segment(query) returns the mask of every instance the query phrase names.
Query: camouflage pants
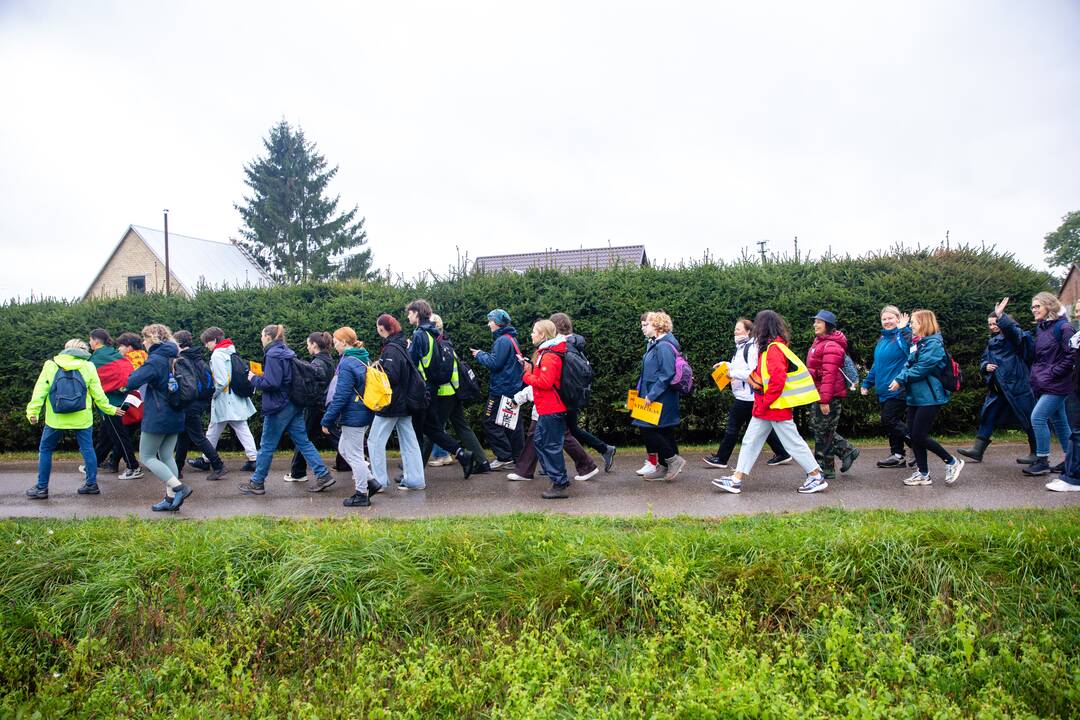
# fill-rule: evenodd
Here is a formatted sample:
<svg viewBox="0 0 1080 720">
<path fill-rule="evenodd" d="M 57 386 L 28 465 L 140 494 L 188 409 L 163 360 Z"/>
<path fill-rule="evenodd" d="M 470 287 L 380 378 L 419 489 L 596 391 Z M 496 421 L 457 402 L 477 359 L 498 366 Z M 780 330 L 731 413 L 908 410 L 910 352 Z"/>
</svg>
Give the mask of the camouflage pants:
<svg viewBox="0 0 1080 720">
<path fill-rule="evenodd" d="M 812 407 L 811 422 L 815 446 L 814 451 L 815 457 L 821 468 L 828 476 L 833 476 L 835 472 L 835 458 L 844 456 L 853 448 L 847 440 L 837 433 L 836 429 L 841 412 L 842 400 L 835 397 L 830 403 L 830 413 L 827 415 L 822 412 L 819 404 L 815 403 Z"/>
</svg>

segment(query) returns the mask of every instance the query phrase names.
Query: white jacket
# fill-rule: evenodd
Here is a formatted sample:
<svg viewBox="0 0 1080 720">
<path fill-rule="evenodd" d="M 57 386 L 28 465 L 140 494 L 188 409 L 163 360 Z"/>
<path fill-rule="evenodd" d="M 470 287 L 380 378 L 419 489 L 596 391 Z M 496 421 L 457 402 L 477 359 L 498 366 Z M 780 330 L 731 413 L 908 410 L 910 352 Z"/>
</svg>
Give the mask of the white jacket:
<svg viewBox="0 0 1080 720">
<path fill-rule="evenodd" d="M 529 402 L 533 402 L 533 389 L 531 385 L 526 385 L 523 389 L 513 396 L 513 401 L 519 406 Z M 534 402 L 532 409 L 532 420 L 538 420 L 539 415 Z"/>
<path fill-rule="evenodd" d="M 224 388 L 231 382 L 231 355 L 236 353 L 235 347 L 216 348 L 211 355 L 210 366 L 215 386 L 215 390 L 211 405 L 211 412 L 210 423 L 215 423 L 235 421 L 245 421 L 256 412 L 255 407 L 251 399 L 238 396 L 231 392 L 225 392 Z"/>
<path fill-rule="evenodd" d="M 753 392 L 747 381 L 752 371 L 756 369 L 758 356 L 757 345 L 750 336 L 737 343 L 735 352 L 729 364 L 728 374 L 731 381 L 732 391 L 736 399 L 746 401 L 753 401 Z"/>
</svg>

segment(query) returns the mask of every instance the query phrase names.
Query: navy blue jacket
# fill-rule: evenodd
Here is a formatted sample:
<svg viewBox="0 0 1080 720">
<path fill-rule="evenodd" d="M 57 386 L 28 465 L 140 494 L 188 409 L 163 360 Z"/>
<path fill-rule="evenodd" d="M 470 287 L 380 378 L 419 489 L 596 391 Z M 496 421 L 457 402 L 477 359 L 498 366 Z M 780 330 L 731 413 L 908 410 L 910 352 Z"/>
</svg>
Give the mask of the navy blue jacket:
<svg viewBox="0 0 1080 720">
<path fill-rule="evenodd" d="M 262 391 L 261 409 L 264 416 L 275 415 L 287 407 L 293 379 L 292 361 L 296 354 L 280 340 L 276 340 L 266 347 L 263 368 L 263 375 L 253 377 L 252 382 L 253 387 Z"/>
<path fill-rule="evenodd" d="M 517 358 L 519 348 L 515 348 L 517 332 L 513 326 L 498 327 L 493 333 L 494 341 L 491 353 L 480 351 L 475 360 L 490 371 L 489 395 L 512 397 L 524 387 L 523 376 L 523 369 Z"/>
<path fill-rule="evenodd" d="M 671 384 L 675 373 L 675 350 L 680 348 L 677 339 L 669 333 L 649 343 L 643 358 L 642 370 L 637 386 L 639 396 L 654 402 L 662 403 L 660 419 L 656 426 L 634 419 L 631 424 L 640 427 L 668 427 L 678 425 L 681 420 L 679 404 L 680 394 Z"/>
<path fill-rule="evenodd" d="M 363 427 L 371 424 L 374 415 L 362 402 L 366 381 L 367 366 L 355 357 L 345 356 L 338 363 L 336 384 L 333 397 L 327 406 L 320 426 L 330 428 L 336 423 L 350 427 Z"/>
<path fill-rule="evenodd" d="M 878 399 L 882 403 L 890 399 L 903 397 L 905 393 L 903 386 L 897 391 L 888 390 L 889 386 L 906 365 L 908 359 L 911 336 L 910 328 L 895 328 L 891 330 L 882 329 L 880 337 L 875 347 L 873 363 L 868 374 L 862 383 L 862 387 L 868 389 L 873 387 Z"/>
<path fill-rule="evenodd" d="M 1034 358 L 1034 340 L 1030 333 L 1021 329 L 1014 319 L 1003 313 L 997 321 L 1000 332 L 990 337 L 980 360 L 980 371 L 990 390 L 983 406 L 984 412 L 993 401 L 995 395 L 1000 394 L 1005 398 L 1025 430 L 1031 427 L 1031 415 L 1035 405 L 1035 398 L 1029 380 L 1030 366 Z M 992 363 L 999 367 L 992 373 L 987 372 L 986 365 Z"/>
<path fill-rule="evenodd" d="M 172 361 L 180 355 L 178 345 L 170 341 L 151 346 L 148 351 L 148 358 L 141 367 L 131 373 L 127 381 L 127 388 L 136 389 L 145 384 L 146 390 L 143 399 L 144 412 L 141 427 L 143 432 L 161 435 L 178 434 L 183 431 L 185 420 L 184 410 L 173 409 L 168 402 L 168 379 L 172 369 Z"/>
</svg>

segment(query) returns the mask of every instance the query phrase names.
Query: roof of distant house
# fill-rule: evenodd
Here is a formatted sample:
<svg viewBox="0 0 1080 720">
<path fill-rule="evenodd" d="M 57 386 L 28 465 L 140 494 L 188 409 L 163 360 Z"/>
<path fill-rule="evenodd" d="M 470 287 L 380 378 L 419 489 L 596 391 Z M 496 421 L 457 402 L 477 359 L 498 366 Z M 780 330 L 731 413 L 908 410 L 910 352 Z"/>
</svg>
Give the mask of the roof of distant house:
<svg viewBox="0 0 1080 720">
<path fill-rule="evenodd" d="M 503 270 L 522 272 L 534 268 L 554 268 L 562 270 L 583 269 L 601 269 L 621 265 L 640 267 L 649 265 L 644 245 L 589 248 L 573 250 L 549 250 L 541 252 L 486 256 L 478 257 L 475 262 L 475 269 L 488 272 Z"/>
</svg>

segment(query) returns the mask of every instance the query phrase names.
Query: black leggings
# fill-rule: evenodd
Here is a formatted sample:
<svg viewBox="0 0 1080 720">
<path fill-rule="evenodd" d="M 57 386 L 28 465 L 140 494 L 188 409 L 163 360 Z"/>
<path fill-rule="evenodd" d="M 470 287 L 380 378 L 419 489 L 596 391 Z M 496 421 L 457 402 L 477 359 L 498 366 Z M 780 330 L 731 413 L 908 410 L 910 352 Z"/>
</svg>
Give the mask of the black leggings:
<svg viewBox="0 0 1080 720">
<path fill-rule="evenodd" d="M 678 448 L 675 438 L 676 425 L 662 428 L 642 427 L 641 432 L 645 445 L 647 453 L 657 455 L 659 464 L 666 467 L 668 459 L 678 455 Z"/>
<path fill-rule="evenodd" d="M 735 446 L 745 430 L 752 417 L 753 401 L 735 399 L 729 409 L 725 433 L 717 451 L 717 455 L 722 465 L 727 463 Z M 774 455 L 781 457 L 789 457 L 788 453 L 776 434 L 775 429 L 768 434 L 767 442 Z"/>
<path fill-rule="evenodd" d="M 575 410 L 567 410 L 566 415 L 566 422 L 572 436 L 579 441 L 579 443 L 592 449 L 598 453 L 602 454 L 607 451 L 608 444 L 601 439 L 587 431 L 579 425 L 579 411 Z"/>
<path fill-rule="evenodd" d="M 888 399 L 881 403 L 881 424 L 888 438 L 891 453 L 900 456 L 905 456 L 905 449 L 904 440 L 908 434 L 908 430 L 905 424 L 905 417 L 910 408 L 907 407 L 905 399 L 901 397 Z"/>
<path fill-rule="evenodd" d="M 909 406 L 907 412 L 907 425 L 910 439 L 918 469 L 924 475 L 928 473 L 927 449 L 947 463 L 953 462 L 953 456 L 949 453 L 935 440 L 928 435 L 934 420 L 942 407 L 938 405 L 929 405 L 927 406 Z"/>
</svg>

